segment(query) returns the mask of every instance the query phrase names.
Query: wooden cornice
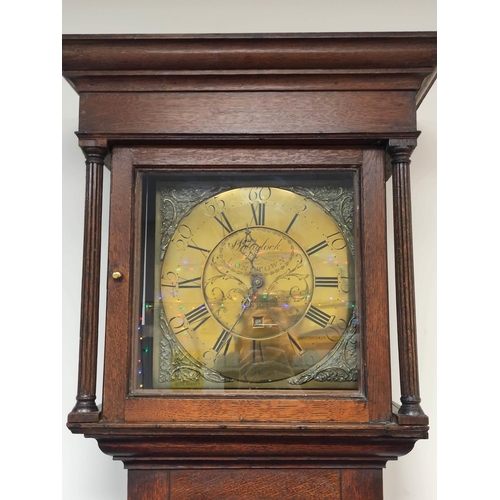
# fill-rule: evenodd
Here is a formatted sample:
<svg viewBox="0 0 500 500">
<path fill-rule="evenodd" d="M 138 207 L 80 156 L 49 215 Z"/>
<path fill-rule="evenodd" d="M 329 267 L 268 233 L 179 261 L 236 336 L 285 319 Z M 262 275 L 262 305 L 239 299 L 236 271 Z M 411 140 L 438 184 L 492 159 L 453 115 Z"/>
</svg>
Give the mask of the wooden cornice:
<svg viewBox="0 0 500 500">
<path fill-rule="evenodd" d="M 416 90 L 418 104 L 432 84 L 436 76 L 437 53 L 436 32 L 410 32 L 368 33 L 263 34 L 179 35 L 64 35 L 62 40 L 63 74 L 77 92 L 200 91 L 327 90 Z"/>
</svg>

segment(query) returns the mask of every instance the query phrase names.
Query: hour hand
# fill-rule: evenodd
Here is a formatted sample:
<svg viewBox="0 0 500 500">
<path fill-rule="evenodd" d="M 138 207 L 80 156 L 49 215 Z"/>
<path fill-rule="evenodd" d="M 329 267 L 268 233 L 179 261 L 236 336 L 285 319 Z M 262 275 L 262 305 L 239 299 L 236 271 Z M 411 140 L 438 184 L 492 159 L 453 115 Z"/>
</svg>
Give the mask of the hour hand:
<svg viewBox="0 0 500 500">
<path fill-rule="evenodd" d="M 253 269 L 253 262 L 257 255 L 260 249 L 260 247 L 255 239 L 251 237 L 251 232 L 247 224 L 245 233 L 245 237 L 242 241 L 239 248 L 240 252 L 251 262 Z"/>
</svg>

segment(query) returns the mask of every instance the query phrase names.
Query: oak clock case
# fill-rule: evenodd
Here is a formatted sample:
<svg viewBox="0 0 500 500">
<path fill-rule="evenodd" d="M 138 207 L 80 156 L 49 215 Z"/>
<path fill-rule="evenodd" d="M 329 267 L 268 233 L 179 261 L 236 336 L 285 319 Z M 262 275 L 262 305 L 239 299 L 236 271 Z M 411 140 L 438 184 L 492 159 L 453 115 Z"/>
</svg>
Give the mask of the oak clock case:
<svg viewBox="0 0 500 500">
<path fill-rule="evenodd" d="M 385 463 L 408 454 L 419 440 L 428 438 L 429 421 L 420 404 L 411 223 L 410 158 L 419 138 L 415 112 L 436 79 L 436 33 L 418 33 L 366 33 L 222 35 L 64 35 L 63 40 L 63 75 L 79 95 L 78 143 L 85 156 L 86 180 L 80 346 L 76 403 L 66 422 L 71 431 L 95 439 L 101 451 L 122 462 L 128 471 L 128 500 L 227 500 L 290 499 L 382 500 Z M 109 231 L 108 268 L 101 276 L 103 169 L 111 171 Z M 394 273 L 388 270 L 386 189 L 391 178 L 393 196 Z M 388 276 L 394 274 L 397 345 L 390 346 Z M 97 400 L 98 340 L 105 333 L 102 403 Z M 398 356 L 400 401 L 392 402 L 391 353 Z M 98 331 L 101 279 L 107 282 L 105 332 Z"/>
<path fill-rule="evenodd" d="M 138 179 L 142 186 L 142 261 L 139 267 L 145 269 L 140 288 L 136 389 L 270 389 L 293 390 L 324 389 L 358 389 L 358 340 L 359 320 L 356 306 L 355 239 L 356 171 L 334 170 L 329 173 L 289 174 L 202 174 L 194 181 L 181 174 L 141 174 Z"/>
</svg>

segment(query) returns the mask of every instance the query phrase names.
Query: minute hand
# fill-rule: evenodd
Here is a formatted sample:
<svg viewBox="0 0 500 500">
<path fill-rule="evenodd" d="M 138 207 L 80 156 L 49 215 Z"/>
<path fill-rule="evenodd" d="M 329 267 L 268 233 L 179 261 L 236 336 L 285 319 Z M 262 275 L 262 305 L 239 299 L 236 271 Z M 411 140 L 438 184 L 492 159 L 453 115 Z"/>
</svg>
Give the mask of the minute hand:
<svg viewBox="0 0 500 500">
<path fill-rule="evenodd" d="M 242 303 L 242 309 L 232 326 L 230 328 L 225 335 L 226 339 L 227 339 L 221 347 L 221 348 L 228 342 L 230 337 L 229 337 L 237 324 L 241 319 L 245 311 L 245 310 L 249 308 L 252 302 L 251 297 L 251 289 L 249 289 L 247 293 L 247 295 L 244 299 Z"/>
<path fill-rule="evenodd" d="M 225 332 L 223 341 L 217 348 L 217 353 L 216 358 L 223 348 L 229 343 L 231 339 L 231 335 L 235 327 L 242 317 L 246 309 L 250 308 L 251 302 L 251 289 L 248 289 L 247 295 L 244 299 L 242 303 L 242 309 L 238 316 L 234 322 L 230 329 Z"/>
</svg>

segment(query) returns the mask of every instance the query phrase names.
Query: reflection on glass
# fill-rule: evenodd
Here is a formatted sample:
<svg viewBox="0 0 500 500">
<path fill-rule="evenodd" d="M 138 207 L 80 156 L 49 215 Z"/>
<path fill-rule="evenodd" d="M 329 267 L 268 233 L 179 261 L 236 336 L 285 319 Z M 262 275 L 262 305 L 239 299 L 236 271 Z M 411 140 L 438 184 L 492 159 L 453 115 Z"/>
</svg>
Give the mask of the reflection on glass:
<svg viewBox="0 0 500 500">
<path fill-rule="evenodd" d="M 358 324 L 355 289 L 354 192 L 355 173 L 340 171 L 326 177 L 322 173 L 298 180 L 279 176 L 264 185 L 251 175 L 234 177 L 231 183 L 208 174 L 196 181 L 186 181 L 179 176 L 143 175 L 144 190 L 142 208 L 143 271 L 138 328 L 136 387 L 160 389 L 356 389 L 358 376 Z"/>
</svg>

